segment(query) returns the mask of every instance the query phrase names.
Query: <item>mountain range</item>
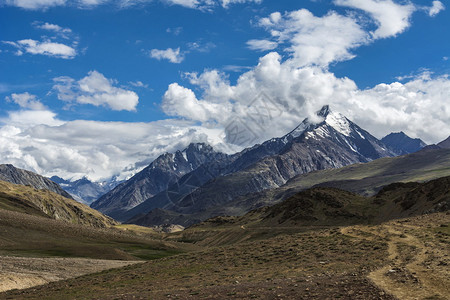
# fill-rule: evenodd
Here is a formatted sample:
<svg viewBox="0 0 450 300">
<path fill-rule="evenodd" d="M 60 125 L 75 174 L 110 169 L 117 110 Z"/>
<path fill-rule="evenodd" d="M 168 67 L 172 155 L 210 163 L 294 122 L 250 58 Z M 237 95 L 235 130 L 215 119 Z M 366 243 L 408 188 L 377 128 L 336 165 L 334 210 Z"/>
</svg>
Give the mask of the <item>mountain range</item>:
<svg viewBox="0 0 450 300">
<path fill-rule="evenodd" d="M 89 205 L 100 197 L 105 194 L 124 181 L 118 181 L 116 177 L 113 177 L 111 180 L 98 182 L 94 182 L 85 177 L 73 181 L 64 179 L 57 176 L 53 176 L 50 178 L 53 182 L 57 183 L 66 191 L 76 200 L 82 203 Z"/>
<path fill-rule="evenodd" d="M 206 154 L 201 152 L 198 144 L 191 144 L 187 149 L 171 154 L 167 153 L 156 159 L 150 166 L 93 203 L 92 207 L 121 221 L 146 225 L 160 225 L 167 221 L 183 221 L 181 225 L 188 225 L 225 212 L 229 214 L 242 214 L 250 209 L 252 205 L 233 209 L 232 203 L 243 196 L 278 188 L 284 185 L 296 176 L 319 170 L 334 169 L 357 163 L 365 163 L 384 157 L 393 157 L 401 153 L 409 153 L 426 145 L 421 141 L 416 148 L 410 146 L 417 143 L 405 135 L 392 135 L 387 139 L 389 146 L 382 142 L 338 112 L 333 112 L 327 105 L 316 113 L 322 121 L 315 123 L 307 119 L 289 133 L 279 138 L 274 138 L 232 155 L 228 155 L 216 152 L 207 145 L 201 144 L 203 149 L 208 149 Z M 190 163 L 183 154 L 189 149 L 204 159 L 199 164 L 192 164 L 186 169 L 186 163 Z M 156 184 L 163 177 L 166 185 Z"/>
<path fill-rule="evenodd" d="M 419 162 L 421 170 L 430 166 L 430 159 L 449 144 L 449 139 L 438 144 L 428 146 L 419 139 L 412 139 L 402 132 L 390 134 L 379 140 L 341 114 L 333 111 L 325 105 L 316 115 L 322 121 L 314 122 L 306 119 L 290 132 L 280 138 L 274 138 L 231 155 L 215 151 L 211 146 L 204 143 L 193 143 L 183 150 L 161 155 L 148 166 L 128 180 L 121 183 L 115 180 L 96 183 L 84 178 L 74 181 L 65 180 L 56 176 L 50 180 L 33 173 L 15 168 L 11 165 L 0 165 L 0 180 L 27 185 L 40 189 L 48 189 L 83 203 L 91 203 L 91 207 L 119 221 L 148 226 L 157 226 L 168 224 L 190 225 L 218 215 L 242 215 L 251 210 L 262 206 L 273 205 L 302 190 L 316 185 L 342 188 L 362 194 L 372 195 L 385 185 L 393 182 L 417 178 L 408 168 L 397 168 L 405 174 L 404 178 L 395 175 L 388 179 L 383 175 L 380 182 L 374 174 L 389 165 Z M 423 176 L 429 181 L 437 176 Z M 441 154 L 447 158 L 447 152 L 443 150 Z M 421 153 L 412 155 L 408 153 Z M 57 183 L 67 190 L 62 189 Z"/>
</svg>

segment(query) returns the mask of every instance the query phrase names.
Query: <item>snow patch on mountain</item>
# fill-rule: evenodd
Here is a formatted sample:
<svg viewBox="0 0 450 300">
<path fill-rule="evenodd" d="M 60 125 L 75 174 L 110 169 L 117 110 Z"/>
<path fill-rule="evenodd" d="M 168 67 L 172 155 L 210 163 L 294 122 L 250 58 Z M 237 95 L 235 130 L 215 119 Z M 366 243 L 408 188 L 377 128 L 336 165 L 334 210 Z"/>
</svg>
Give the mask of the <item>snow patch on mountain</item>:
<svg viewBox="0 0 450 300">
<path fill-rule="evenodd" d="M 350 125 L 350 123 L 347 118 L 343 115 L 339 113 L 333 112 L 329 112 L 325 118 L 325 122 L 332 127 L 337 131 L 342 134 L 349 137 L 352 131 Z"/>
</svg>

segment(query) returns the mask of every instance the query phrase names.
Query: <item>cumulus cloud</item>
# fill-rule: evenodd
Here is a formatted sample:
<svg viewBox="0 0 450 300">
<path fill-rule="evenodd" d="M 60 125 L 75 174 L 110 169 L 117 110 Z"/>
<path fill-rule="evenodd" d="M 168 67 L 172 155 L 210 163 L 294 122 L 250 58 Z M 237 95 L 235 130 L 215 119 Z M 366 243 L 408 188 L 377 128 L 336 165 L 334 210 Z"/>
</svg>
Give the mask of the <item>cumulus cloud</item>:
<svg viewBox="0 0 450 300">
<path fill-rule="evenodd" d="M 432 6 L 428 8 L 428 13 L 430 17 L 433 17 L 440 13 L 441 11 L 445 9 L 445 7 L 441 1 L 433 1 Z"/>
<path fill-rule="evenodd" d="M 45 106 L 38 100 L 36 95 L 28 94 L 30 93 L 26 92 L 24 93 L 18 94 L 14 93 L 10 96 L 5 98 L 7 102 L 13 102 L 17 104 L 22 108 L 25 108 L 35 110 L 44 110 Z"/>
<path fill-rule="evenodd" d="M 58 99 L 69 103 L 74 102 L 81 104 L 90 104 L 96 106 L 105 106 L 118 111 L 122 110 L 135 111 L 139 101 L 139 97 L 135 92 L 117 87 L 115 87 L 116 81 L 107 78 L 102 74 L 94 70 L 89 72 L 87 76 L 77 81 L 69 77 L 59 77 L 54 79 L 55 84 L 53 88 L 57 93 Z"/>
<path fill-rule="evenodd" d="M 206 101 L 198 101 L 192 90 L 183 87 L 174 82 L 169 87 L 165 94 L 164 93 L 162 108 L 169 116 L 182 116 L 191 120 L 195 120 L 205 122 L 212 120 L 214 121 L 230 114 L 230 105 L 227 109 L 226 105 L 213 103 Z"/>
<path fill-rule="evenodd" d="M 333 0 L 334 5 L 346 7 L 352 10 L 346 15 L 331 11 L 322 16 L 316 16 L 306 9 L 302 9 L 285 13 L 275 12 L 259 20 L 257 25 L 266 29 L 270 34 L 270 38 L 257 40 L 253 39 L 246 42 L 249 49 L 261 51 L 274 49 L 278 47 L 282 47 L 291 54 L 291 62 L 299 67 L 316 65 L 326 68 L 332 63 L 348 60 L 354 57 L 352 51 L 362 45 L 366 45 L 382 38 L 394 37 L 403 32 L 411 25 L 410 19 L 414 12 L 424 8 L 430 16 L 434 16 L 444 8 L 440 1 L 434 1 L 431 7 L 422 8 L 410 2 L 400 4 L 391 0 Z M 376 27 L 375 31 L 371 28 L 374 23 Z"/>
<path fill-rule="evenodd" d="M 370 89 L 355 91 L 349 102 L 343 107 L 354 120 L 376 135 L 381 136 L 385 134 L 389 131 L 404 131 L 414 137 L 419 137 L 428 142 L 438 142 L 448 137 L 450 130 L 450 125 L 447 123 L 450 118 L 450 104 L 448 101 L 448 96 L 450 92 L 450 80 L 448 75 L 438 76 L 433 76 L 428 72 L 412 78 L 406 83 L 395 82 L 387 84 L 380 84 Z"/>
<path fill-rule="evenodd" d="M 25 39 L 15 42 L 7 41 L 3 43 L 5 43 L 15 47 L 17 50 L 16 55 L 23 55 L 24 53 L 28 53 L 34 55 L 42 55 L 59 58 L 68 59 L 73 59 L 77 55 L 77 51 L 73 47 L 63 44 L 50 41 L 45 41 L 41 42 L 36 40 L 29 39 Z"/>
<path fill-rule="evenodd" d="M 316 17 L 309 11 L 305 9 L 301 9 L 296 11 L 288 12 L 282 15 L 278 12 L 272 13 L 269 17 L 263 18 L 259 21 L 259 25 L 267 29 L 275 41 L 272 45 L 274 48 L 276 44 L 287 44 L 285 50 L 291 53 L 291 62 L 300 67 L 315 65 L 323 67 L 327 67 L 330 63 L 350 59 L 355 56 L 349 51 L 364 44 L 368 43 L 368 35 L 353 17 L 339 15 L 337 12 L 331 12 L 321 17 Z"/>
<path fill-rule="evenodd" d="M 306 117 L 310 117 L 324 105 L 329 104 L 334 110 L 339 111 L 380 138 L 390 132 L 403 130 L 414 137 L 419 137 L 430 143 L 443 140 L 450 131 L 450 104 L 447 100 L 450 89 L 450 79 L 446 76 L 434 77 L 427 74 L 412 78 L 406 83 L 397 82 L 382 84 L 366 90 L 360 90 L 354 82 L 347 78 L 338 78 L 330 72 L 318 67 L 295 67 L 288 61 L 283 61 L 278 53 L 273 52 L 262 57 L 256 67 L 240 76 L 235 85 L 231 85 L 225 75 L 215 70 L 208 70 L 201 74 L 188 74 L 191 83 L 202 93 L 198 97 L 192 90 L 175 83 L 170 85 L 164 97 L 163 108 L 166 113 L 209 126 L 215 123 L 217 128 L 223 128 L 226 134 L 227 128 L 239 126 L 254 138 L 239 145 L 246 146 L 269 139 L 275 136 L 281 136 L 290 131 Z M 229 137 L 225 136 L 225 140 L 230 142 Z"/>
<path fill-rule="evenodd" d="M 18 167 L 29 169 L 47 176 L 57 175 L 66 178 L 78 179 L 85 176 L 93 180 L 100 180 L 109 178 L 114 175 L 121 175 L 120 180 L 131 176 L 146 166 L 155 158 L 165 152 L 172 152 L 186 146 L 192 141 L 207 142 L 213 145 L 217 145 L 212 137 L 220 135 L 218 130 L 202 128 L 195 125 L 191 122 L 174 120 L 145 123 L 82 121 L 56 122 L 51 112 L 47 111 L 47 118 L 36 118 L 39 112 L 33 111 L 34 116 L 25 116 L 30 112 L 22 113 L 18 116 L 12 114 L 7 120 L 0 120 L 9 124 L 0 128 L 0 163 L 11 163 Z M 35 122 L 23 124 L 24 117 Z"/>
<path fill-rule="evenodd" d="M 391 0 L 333 0 L 336 5 L 348 7 L 361 10 L 369 14 L 374 19 L 378 26 L 378 27 L 375 31 L 371 32 L 373 38 L 385 38 L 395 36 L 401 33 L 410 26 L 410 18 L 413 12 L 417 9 L 415 5 L 409 2 L 402 4 L 398 4 Z"/>
<path fill-rule="evenodd" d="M 169 48 L 165 50 L 153 49 L 149 52 L 150 57 L 154 58 L 158 60 L 162 60 L 164 59 L 168 60 L 173 63 L 181 63 L 184 59 L 184 53 L 181 52 L 179 47 L 175 49 Z"/>
<path fill-rule="evenodd" d="M 8 113 L 8 118 L 0 119 L 0 121 L 6 124 L 16 126 L 23 128 L 27 128 L 42 124 L 52 126 L 57 126 L 65 123 L 57 118 L 55 113 L 51 111 L 45 110 L 21 110 L 19 111 L 13 111 Z"/>
</svg>

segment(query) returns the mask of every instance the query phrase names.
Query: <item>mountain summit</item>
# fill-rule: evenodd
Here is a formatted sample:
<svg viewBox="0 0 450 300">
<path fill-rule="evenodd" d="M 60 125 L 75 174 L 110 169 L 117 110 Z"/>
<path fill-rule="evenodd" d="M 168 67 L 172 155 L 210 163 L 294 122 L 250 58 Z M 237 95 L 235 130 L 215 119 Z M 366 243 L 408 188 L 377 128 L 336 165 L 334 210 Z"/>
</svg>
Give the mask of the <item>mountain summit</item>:
<svg viewBox="0 0 450 300">
<path fill-rule="evenodd" d="M 394 152 L 399 155 L 409 154 L 420 150 L 427 145 L 422 140 L 418 138 L 414 139 L 409 137 L 403 132 L 399 132 L 395 133 L 391 133 L 380 140 L 385 144 Z"/>
</svg>

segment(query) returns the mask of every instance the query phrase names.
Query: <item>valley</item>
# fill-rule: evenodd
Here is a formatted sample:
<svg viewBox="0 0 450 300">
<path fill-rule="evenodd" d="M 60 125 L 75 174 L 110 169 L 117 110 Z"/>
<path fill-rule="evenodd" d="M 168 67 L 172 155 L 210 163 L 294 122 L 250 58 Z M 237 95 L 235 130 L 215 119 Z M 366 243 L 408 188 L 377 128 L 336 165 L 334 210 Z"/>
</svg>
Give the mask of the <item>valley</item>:
<svg viewBox="0 0 450 300">
<path fill-rule="evenodd" d="M 447 212 L 391 221 L 378 225 L 356 225 L 348 227 L 311 228 L 291 227 L 291 233 L 278 233 L 271 237 L 255 236 L 237 243 L 230 242 L 219 236 L 203 250 L 171 257 L 58 282 L 26 290 L 11 291 L 1 295 L 5 298 L 36 299 L 77 299 L 81 298 L 100 299 L 239 299 L 401 299 L 448 299 L 448 270 L 450 235 L 448 231 L 450 220 Z M 239 227 L 242 236 L 251 235 L 258 229 Z"/>
</svg>

